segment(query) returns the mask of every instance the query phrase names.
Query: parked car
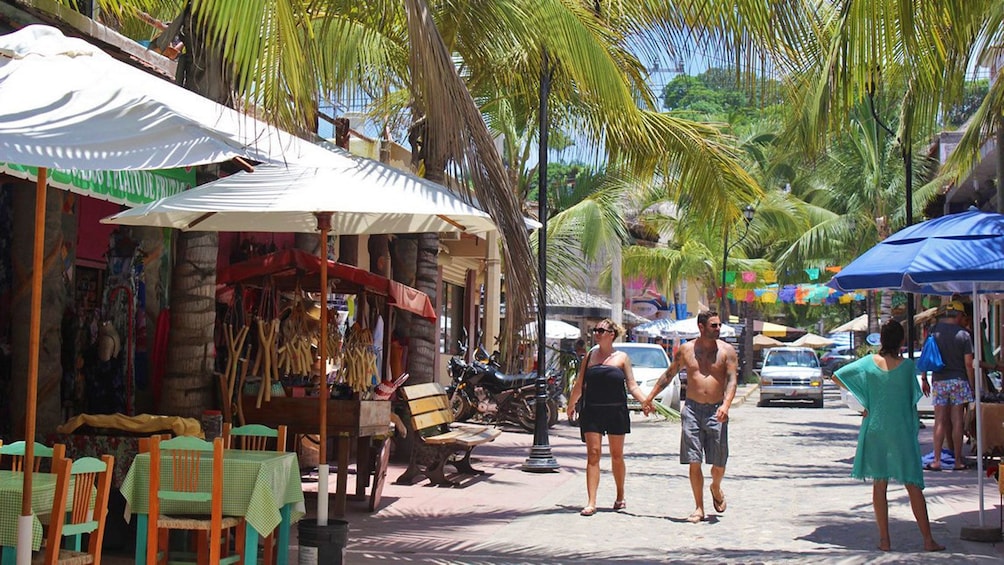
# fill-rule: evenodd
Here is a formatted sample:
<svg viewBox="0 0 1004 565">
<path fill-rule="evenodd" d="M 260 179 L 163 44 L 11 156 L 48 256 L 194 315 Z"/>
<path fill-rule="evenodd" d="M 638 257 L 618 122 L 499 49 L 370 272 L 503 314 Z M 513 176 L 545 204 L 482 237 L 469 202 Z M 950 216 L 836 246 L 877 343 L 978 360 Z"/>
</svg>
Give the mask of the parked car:
<svg viewBox="0 0 1004 565">
<path fill-rule="evenodd" d="M 824 399 L 822 370 L 815 351 L 806 347 L 777 347 L 766 350 L 760 376 L 760 399 L 757 406 L 768 406 L 772 401 L 787 400 L 810 400 L 814 407 L 823 407 Z"/>
<path fill-rule="evenodd" d="M 834 371 L 856 359 L 853 348 L 847 347 L 836 347 L 823 354 L 820 358 L 820 362 L 824 375 L 832 375 Z"/>
<path fill-rule="evenodd" d="M 614 343 L 614 349 L 626 352 L 630 359 L 635 380 L 645 395 L 649 394 L 654 387 L 656 382 L 669 366 L 670 362 L 665 350 L 659 344 L 641 343 Z M 681 394 L 681 383 L 679 378 L 675 378 L 655 399 L 675 410 L 680 410 Z M 631 409 L 640 410 L 641 405 L 628 393 L 628 404 Z"/>
</svg>

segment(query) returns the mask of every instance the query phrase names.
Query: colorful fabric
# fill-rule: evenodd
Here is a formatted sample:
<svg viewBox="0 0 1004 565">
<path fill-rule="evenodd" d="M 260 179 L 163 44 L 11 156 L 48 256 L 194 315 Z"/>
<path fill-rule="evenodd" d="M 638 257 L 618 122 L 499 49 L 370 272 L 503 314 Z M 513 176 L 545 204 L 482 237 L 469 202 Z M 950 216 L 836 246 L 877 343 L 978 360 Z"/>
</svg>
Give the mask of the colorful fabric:
<svg viewBox="0 0 1004 565">
<path fill-rule="evenodd" d="M 224 450 L 223 514 L 227 516 L 242 517 L 262 536 L 269 535 L 281 522 L 280 508 L 288 504 L 292 505 L 291 519 L 294 523 L 304 515 L 305 509 L 298 460 L 295 453 L 256 451 Z M 142 453 L 136 456 L 121 487 L 121 491 L 132 513 L 148 513 L 149 469 L 149 453 Z M 161 501 L 161 514 L 182 513 L 189 515 L 209 515 L 210 503 L 182 503 Z M 199 490 L 211 492 L 212 457 L 203 457 L 199 473 Z M 169 484 L 172 479 L 169 455 L 162 454 L 161 484 Z"/>
<path fill-rule="evenodd" d="M 974 402 L 974 395 L 967 379 L 951 379 L 940 381 L 932 381 L 932 404 L 935 406 L 956 406 Z"/>
<path fill-rule="evenodd" d="M 45 438 L 45 444 L 52 445 L 59 443 L 65 445 L 66 456 L 71 459 L 86 457 L 100 458 L 104 454 L 112 455 L 115 459 L 113 472 L 112 483 L 115 488 L 120 487 L 135 456 L 139 451 L 139 437 L 83 434 L 47 434 Z"/>
<path fill-rule="evenodd" d="M 834 377 L 853 394 L 867 412 L 862 422 L 851 476 L 859 479 L 894 480 L 924 488 L 924 482 L 918 434 L 919 422 L 916 405 L 922 394 L 916 375 L 915 365 L 912 360 L 903 359 L 895 369 L 885 371 L 878 367 L 873 356 L 869 355 L 837 370 Z"/>
</svg>

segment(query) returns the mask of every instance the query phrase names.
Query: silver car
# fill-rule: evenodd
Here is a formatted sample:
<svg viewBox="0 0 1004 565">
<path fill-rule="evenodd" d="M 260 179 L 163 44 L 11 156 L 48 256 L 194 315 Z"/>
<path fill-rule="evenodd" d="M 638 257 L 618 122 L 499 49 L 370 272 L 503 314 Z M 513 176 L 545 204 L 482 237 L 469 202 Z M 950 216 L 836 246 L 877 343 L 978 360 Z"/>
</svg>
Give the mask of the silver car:
<svg viewBox="0 0 1004 565">
<path fill-rule="evenodd" d="M 645 395 L 649 394 L 658 379 L 670 365 L 670 360 L 665 350 L 659 344 L 641 343 L 613 343 L 614 349 L 626 352 L 631 362 L 633 374 L 637 383 Z M 681 399 L 680 378 L 675 378 L 655 399 L 675 410 L 679 411 Z M 628 404 L 631 409 L 641 409 L 640 404 L 628 393 Z"/>
<path fill-rule="evenodd" d="M 822 369 L 815 351 L 805 347 L 779 347 L 767 349 L 760 375 L 760 399 L 757 406 L 768 406 L 772 401 L 795 400 L 811 400 L 813 407 L 823 407 L 824 398 Z"/>
</svg>

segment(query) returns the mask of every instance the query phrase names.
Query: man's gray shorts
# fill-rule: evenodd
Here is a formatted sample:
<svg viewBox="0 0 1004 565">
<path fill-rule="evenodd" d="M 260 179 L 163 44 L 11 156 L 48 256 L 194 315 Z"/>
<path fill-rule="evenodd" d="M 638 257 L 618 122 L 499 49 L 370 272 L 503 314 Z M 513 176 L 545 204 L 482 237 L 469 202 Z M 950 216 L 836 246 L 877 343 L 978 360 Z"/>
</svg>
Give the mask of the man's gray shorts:
<svg viewBox="0 0 1004 565">
<path fill-rule="evenodd" d="M 684 404 L 682 412 L 682 428 L 680 454 L 681 464 L 702 463 L 702 452 L 704 462 L 716 466 L 725 467 L 728 459 L 728 444 L 727 423 L 718 422 L 715 415 L 722 403 L 710 404 L 704 404 L 687 400 Z"/>
</svg>

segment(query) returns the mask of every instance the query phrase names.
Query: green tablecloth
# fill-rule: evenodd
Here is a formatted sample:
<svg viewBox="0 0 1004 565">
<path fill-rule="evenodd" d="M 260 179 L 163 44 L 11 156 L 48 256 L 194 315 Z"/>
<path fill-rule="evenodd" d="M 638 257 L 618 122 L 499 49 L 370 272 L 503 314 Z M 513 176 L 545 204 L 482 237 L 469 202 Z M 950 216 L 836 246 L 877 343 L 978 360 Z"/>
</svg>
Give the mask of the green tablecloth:
<svg viewBox="0 0 1004 565">
<path fill-rule="evenodd" d="M 0 472 L 0 546 L 14 547 L 17 543 L 17 521 L 21 513 L 21 506 L 23 486 L 23 473 L 4 470 Z M 56 484 L 56 478 L 55 474 L 35 472 L 33 476 L 32 485 L 32 549 L 36 551 L 40 548 L 42 539 L 42 525 L 38 518 L 38 514 L 49 514 L 52 508 Z M 72 496 L 68 496 L 67 509 L 72 509 Z"/>
<path fill-rule="evenodd" d="M 305 509 L 298 461 L 295 453 L 287 453 L 228 450 L 224 451 L 223 514 L 227 516 L 243 517 L 261 535 L 269 535 L 281 522 L 280 508 L 288 504 L 292 505 L 291 520 L 296 523 L 304 514 Z M 141 453 L 134 459 L 121 486 L 121 491 L 129 506 L 130 513 L 144 514 L 148 513 L 149 467 L 149 453 Z M 161 514 L 209 515 L 210 504 L 170 503 L 161 501 Z M 202 459 L 199 475 L 199 490 L 207 492 L 211 491 L 212 459 L 211 455 Z M 172 479 L 169 455 L 161 453 L 161 484 L 169 484 Z"/>
</svg>

